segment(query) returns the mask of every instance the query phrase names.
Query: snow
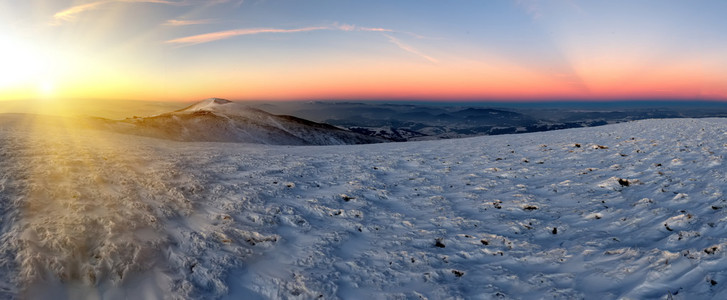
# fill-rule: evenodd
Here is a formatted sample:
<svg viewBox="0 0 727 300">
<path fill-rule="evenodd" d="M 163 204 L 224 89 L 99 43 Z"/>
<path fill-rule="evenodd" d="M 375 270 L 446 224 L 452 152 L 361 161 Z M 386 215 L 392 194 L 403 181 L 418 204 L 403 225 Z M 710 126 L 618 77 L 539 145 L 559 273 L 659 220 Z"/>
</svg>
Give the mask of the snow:
<svg viewBox="0 0 727 300">
<path fill-rule="evenodd" d="M 109 131 L 181 141 L 200 142 L 236 142 L 283 145 L 333 145 L 375 143 L 384 142 L 384 140 L 349 131 L 326 124 L 318 123 L 290 116 L 270 114 L 264 111 L 249 107 L 245 104 L 217 98 L 211 98 L 199 102 L 180 110 L 145 118 L 129 118 L 119 121 L 98 118 L 88 121 L 91 128 L 105 128 Z"/>
<path fill-rule="evenodd" d="M 588 128 L 526 134 L 419 142 L 333 146 L 283 146 L 231 143 L 179 142 L 64 126 L 62 121 L 37 122 L 13 116 L 0 116 L 0 229 L 0 297 L 59 299 L 186 298 L 256 299 L 367 298 L 371 299 L 512 298 L 668 299 L 727 298 L 727 202 L 723 193 L 727 185 L 723 162 L 727 149 L 727 119 L 648 120 Z"/>
<path fill-rule="evenodd" d="M 179 110 L 179 112 L 193 112 L 198 111 L 213 110 L 218 109 L 224 105 L 226 107 L 233 106 L 237 106 L 240 104 L 236 104 L 231 101 L 225 99 L 217 98 L 208 98 L 192 105 L 186 108 Z"/>
<path fill-rule="evenodd" d="M 241 103 L 219 98 L 209 98 L 191 105 L 185 108 L 173 112 L 172 114 L 189 114 L 197 112 L 213 112 L 221 115 L 234 116 L 240 116 L 256 118 L 264 118 L 268 116 L 268 114 L 258 109 L 252 108 L 242 103 Z"/>
</svg>

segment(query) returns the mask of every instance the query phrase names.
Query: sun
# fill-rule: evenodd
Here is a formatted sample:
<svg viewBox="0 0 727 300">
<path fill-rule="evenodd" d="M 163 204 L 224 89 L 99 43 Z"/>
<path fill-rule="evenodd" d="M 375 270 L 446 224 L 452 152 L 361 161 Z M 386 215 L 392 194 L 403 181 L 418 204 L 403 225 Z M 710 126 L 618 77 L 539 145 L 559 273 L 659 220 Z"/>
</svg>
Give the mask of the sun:
<svg viewBox="0 0 727 300">
<path fill-rule="evenodd" d="M 45 97 L 43 98 L 47 98 L 53 96 L 54 90 L 54 84 L 51 80 L 45 79 L 39 82 L 37 87 L 39 95 Z"/>
<path fill-rule="evenodd" d="M 51 65 L 47 58 L 47 56 L 34 45 L 23 40 L 6 35 L 0 34 L 0 66 L 2 66 L 2 70 L 0 70 L 0 98 L 3 97 L 4 92 L 13 91 L 25 91 L 24 94 L 36 94 L 37 96 L 48 97 L 52 96 L 55 88 Z"/>
<path fill-rule="evenodd" d="M 0 36 L 0 65 L 4 66 L 0 75 L 0 87 L 5 87 L 25 81 L 40 71 L 41 66 L 38 60 L 33 57 L 34 55 L 29 47 L 20 41 L 11 39 L 8 37 Z"/>
</svg>

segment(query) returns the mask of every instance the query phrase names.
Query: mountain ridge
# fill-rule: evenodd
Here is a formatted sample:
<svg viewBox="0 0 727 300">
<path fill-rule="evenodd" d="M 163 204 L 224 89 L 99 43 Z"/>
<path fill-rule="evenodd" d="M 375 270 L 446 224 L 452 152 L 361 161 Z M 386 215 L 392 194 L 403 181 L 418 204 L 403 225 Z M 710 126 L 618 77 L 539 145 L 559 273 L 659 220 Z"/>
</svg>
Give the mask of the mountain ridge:
<svg viewBox="0 0 727 300">
<path fill-rule="evenodd" d="M 189 142 L 225 142 L 288 145 L 337 145 L 378 143 L 387 141 L 380 138 L 372 137 L 323 123 L 319 123 L 289 115 L 276 115 L 257 108 L 250 107 L 241 103 L 219 98 L 208 98 L 181 109 L 153 116 L 128 118 L 121 121 L 103 120 L 107 129 L 122 133 Z"/>
</svg>

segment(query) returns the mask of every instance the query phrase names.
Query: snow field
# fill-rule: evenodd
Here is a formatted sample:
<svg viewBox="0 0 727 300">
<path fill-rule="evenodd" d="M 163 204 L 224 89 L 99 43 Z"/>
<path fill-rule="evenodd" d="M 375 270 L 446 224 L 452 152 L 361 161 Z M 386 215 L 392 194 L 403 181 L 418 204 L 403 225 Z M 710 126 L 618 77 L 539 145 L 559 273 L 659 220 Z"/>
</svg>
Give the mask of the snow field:
<svg viewBox="0 0 727 300">
<path fill-rule="evenodd" d="M 69 298 L 251 298 L 366 298 L 387 299 L 494 298 L 537 299 L 544 298 L 665 299 L 670 292 L 675 299 L 727 298 L 725 189 L 727 184 L 722 161 L 727 148 L 727 121 L 722 119 L 641 121 L 593 128 L 451 140 L 350 146 L 294 147 L 223 143 L 183 143 L 91 131 L 42 131 L 19 126 L 0 129 L 0 201 L 2 233 L 0 296 L 48 298 L 65 294 Z"/>
</svg>

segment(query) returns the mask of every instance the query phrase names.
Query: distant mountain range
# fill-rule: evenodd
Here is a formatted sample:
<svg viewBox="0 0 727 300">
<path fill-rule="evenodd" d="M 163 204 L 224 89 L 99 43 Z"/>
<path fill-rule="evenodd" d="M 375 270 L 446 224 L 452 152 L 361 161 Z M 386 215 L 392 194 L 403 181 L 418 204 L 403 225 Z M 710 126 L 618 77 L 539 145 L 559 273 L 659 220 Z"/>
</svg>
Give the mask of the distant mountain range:
<svg viewBox="0 0 727 300">
<path fill-rule="evenodd" d="M 250 104 L 256 107 L 275 113 L 295 115 L 304 118 L 333 125 L 366 135 L 396 141 L 424 140 L 546 131 L 571 128 L 588 127 L 645 119 L 727 117 L 727 103 L 707 102 L 654 102 L 568 103 L 469 103 L 459 104 L 437 103 L 391 103 L 369 102 L 333 102 L 316 101 L 312 102 L 287 102 Z"/>
<path fill-rule="evenodd" d="M 69 115 L 75 119 L 63 121 L 61 116 L 43 116 L 32 109 L 38 106 L 15 102 L 15 108 L 0 105 L 0 112 L 6 113 L 0 123 L 20 122 L 30 116 L 36 121 L 74 124 L 121 133 L 181 141 L 233 142 L 288 145 L 333 145 L 426 140 L 534 132 L 597 126 L 646 119 L 727 117 L 727 103 L 715 102 L 626 102 L 522 103 L 436 103 L 414 102 L 408 103 L 315 101 L 267 102 L 235 102 L 218 98 L 212 98 L 194 103 L 152 103 L 128 101 L 107 102 L 105 111 L 113 111 L 113 114 L 99 114 L 101 110 L 88 111 L 86 115 L 101 115 L 105 117 L 80 118 Z M 79 115 L 87 103 L 72 102 L 65 107 L 79 107 Z M 113 120 L 108 118 L 132 115 L 144 116 Z"/>
<path fill-rule="evenodd" d="M 147 117 L 136 117 L 119 120 L 98 119 L 102 127 L 116 132 L 182 141 L 237 142 L 288 145 L 333 145 L 440 139 L 547 131 L 570 128 L 589 127 L 645 119 L 678 118 L 727 117 L 727 104 L 717 103 L 641 103 L 637 105 L 617 103 L 575 103 L 568 105 L 509 104 L 509 106 L 496 107 L 486 103 L 456 104 L 432 103 L 327 102 L 323 101 L 301 102 L 235 102 L 218 98 L 211 98 L 190 105 L 182 109 Z"/>
</svg>

